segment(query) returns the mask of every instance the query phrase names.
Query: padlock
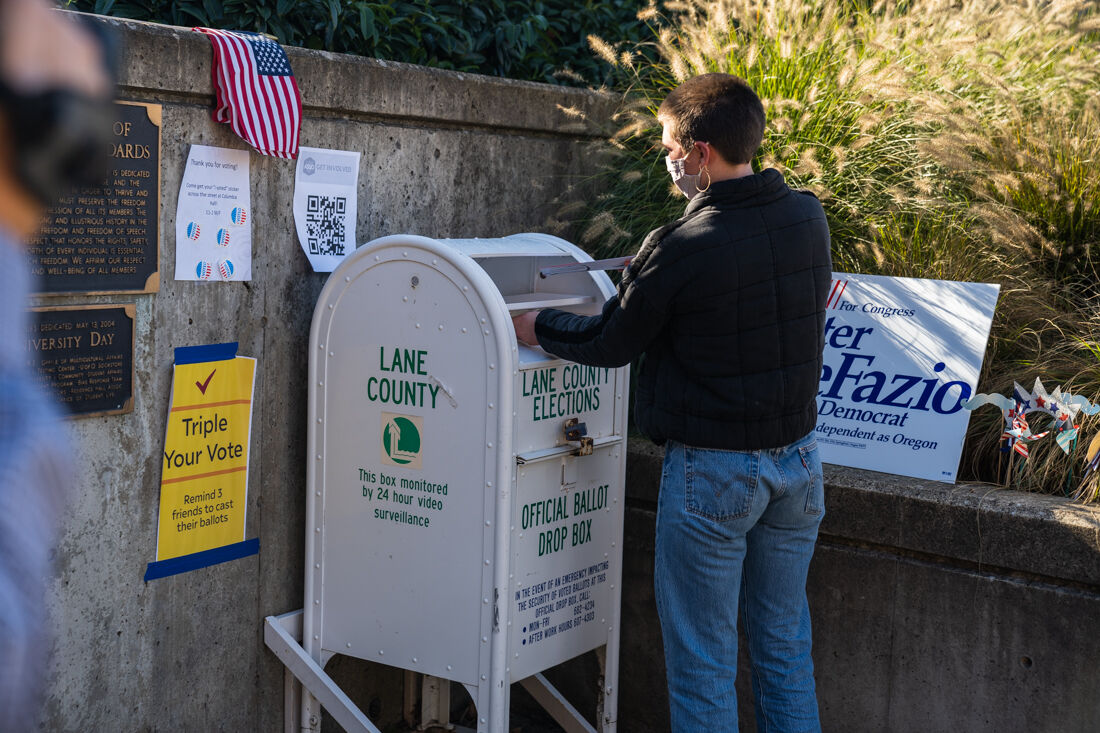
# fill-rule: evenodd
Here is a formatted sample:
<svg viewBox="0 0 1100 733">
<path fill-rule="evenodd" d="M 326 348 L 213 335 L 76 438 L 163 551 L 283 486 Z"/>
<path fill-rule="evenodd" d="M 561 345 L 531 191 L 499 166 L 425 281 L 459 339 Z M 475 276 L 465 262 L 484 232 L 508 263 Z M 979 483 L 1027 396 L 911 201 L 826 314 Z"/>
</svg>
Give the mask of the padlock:
<svg viewBox="0 0 1100 733">
<path fill-rule="evenodd" d="M 583 456 L 591 455 L 593 451 L 593 439 L 587 436 L 586 423 L 580 422 L 577 417 L 567 419 L 563 425 L 563 430 L 566 441 L 572 443 L 578 443 L 578 448 L 574 455 Z"/>
</svg>

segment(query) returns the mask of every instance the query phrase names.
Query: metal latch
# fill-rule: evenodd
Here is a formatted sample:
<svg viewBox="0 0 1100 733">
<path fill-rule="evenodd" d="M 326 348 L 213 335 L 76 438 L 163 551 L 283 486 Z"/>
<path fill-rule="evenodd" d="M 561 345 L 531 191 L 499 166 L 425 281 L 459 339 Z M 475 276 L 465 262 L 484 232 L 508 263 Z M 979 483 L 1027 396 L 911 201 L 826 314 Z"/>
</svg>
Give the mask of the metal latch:
<svg viewBox="0 0 1100 733">
<path fill-rule="evenodd" d="M 546 278 L 553 275 L 600 270 L 614 270 L 625 269 L 635 256 L 629 256 L 600 260 L 568 263 L 541 268 L 539 272 L 541 278 Z"/>
<path fill-rule="evenodd" d="M 576 443 L 578 447 L 573 455 L 584 456 L 591 455 L 593 451 L 593 439 L 587 435 L 586 423 L 581 423 L 577 417 L 566 420 L 563 426 L 564 435 L 567 442 Z"/>
</svg>

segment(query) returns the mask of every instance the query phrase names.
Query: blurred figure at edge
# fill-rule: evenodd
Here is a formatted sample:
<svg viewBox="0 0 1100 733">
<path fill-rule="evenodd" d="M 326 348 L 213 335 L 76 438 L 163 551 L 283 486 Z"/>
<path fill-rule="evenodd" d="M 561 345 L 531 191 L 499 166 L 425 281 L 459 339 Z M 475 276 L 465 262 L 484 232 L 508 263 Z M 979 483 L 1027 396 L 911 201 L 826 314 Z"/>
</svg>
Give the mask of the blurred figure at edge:
<svg viewBox="0 0 1100 733">
<path fill-rule="evenodd" d="M 51 557 L 69 480 L 69 449 L 58 410 L 41 386 L 27 359 L 29 271 L 24 242 L 37 230 L 46 208 L 75 184 L 102 181 L 110 142 L 110 100 L 113 93 L 104 46 L 94 33 L 44 0 L 0 0 L 0 732 L 34 730 L 40 717 L 51 638 L 44 596 L 51 577 Z"/>
</svg>

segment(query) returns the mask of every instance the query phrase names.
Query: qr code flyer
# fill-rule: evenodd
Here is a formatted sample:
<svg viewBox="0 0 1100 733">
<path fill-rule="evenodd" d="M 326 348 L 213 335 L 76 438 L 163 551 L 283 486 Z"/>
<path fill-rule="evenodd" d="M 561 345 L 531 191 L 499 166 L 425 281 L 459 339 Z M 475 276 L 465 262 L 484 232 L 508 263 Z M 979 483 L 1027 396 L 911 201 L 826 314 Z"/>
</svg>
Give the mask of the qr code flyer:
<svg viewBox="0 0 1100 733">
<path fill-rule="evenodd" d="M 293 209 L 299 244 L 316 272 L 331 272 L 349 254 L 356 249 L 357 186 L 360 154 L 356 152 L 301 147 L 297 163 Z"/>
</svg>

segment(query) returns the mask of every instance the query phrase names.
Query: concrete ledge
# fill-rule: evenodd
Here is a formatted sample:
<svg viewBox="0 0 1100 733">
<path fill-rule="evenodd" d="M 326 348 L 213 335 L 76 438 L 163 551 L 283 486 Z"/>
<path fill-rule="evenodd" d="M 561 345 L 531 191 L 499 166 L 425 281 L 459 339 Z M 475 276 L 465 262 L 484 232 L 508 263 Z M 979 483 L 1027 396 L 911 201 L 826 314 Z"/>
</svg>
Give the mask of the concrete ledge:
<svg viewBox="0 0 1100 733">
<path fill-rule="evenodd" d="M 1062 498 L 1002 489 L 988 484 L 947 484 L 837 466 L 825 465 L 826 515 L 821 528 L 822 538 L 900 550 L 984 570 L 1023 574 L 1035 579 L 1100 588 L 1100 507 L 1077 504 Z M 642 439 L 630 440 L 626 495 L 635 505 L 650 508 L 655 505 L 664 450 Z"/>
<path fill-rule="evenodd" d="M 826 518 L 822 526 L 822 535 L 876 544 L 971 564 L 980 569 L 1021 573 L 1050 581 L 1064 581 L 1100 589 L 1100 508 L 1073 503 L 1063 498 L 1008 490 L 986 484 L 945 484 L 828 465 L 826 472 Z"/>
<path fill-rule="evenodd" d="M 338 116 L 403 119 L 430 127 L 447 125 L 512 130 L 581 137 L 601 137 L 607 132 L 596 122 L 609 120 L 619 101 L 613 94 L 427 68 L 409 64 L 286 46 L 302 95 L 303 104 L 310 112 Z M 157 89 L 164 93 L 212 97 L 211 76 L 212 54 L 210 40 L 190 29 L 122 19 L 90 16 L 119 32 L 125 40 L 121 62 L 120 85 L 125 89 Z"/>
</svg>

